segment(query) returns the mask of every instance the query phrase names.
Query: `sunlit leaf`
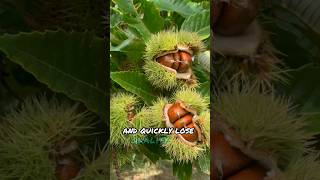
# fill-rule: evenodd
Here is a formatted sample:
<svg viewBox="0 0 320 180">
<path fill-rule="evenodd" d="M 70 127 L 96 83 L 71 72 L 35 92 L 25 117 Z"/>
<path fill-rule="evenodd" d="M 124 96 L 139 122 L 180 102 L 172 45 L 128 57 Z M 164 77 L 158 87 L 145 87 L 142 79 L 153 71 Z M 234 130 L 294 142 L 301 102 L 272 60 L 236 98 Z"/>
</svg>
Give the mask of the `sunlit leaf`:
<svg viewBox="0 0 320 180">
<path fill-rule="evenodd" d="M 150 32 L 154 33 L 158 32 L 162 30 L 164 26 L 164 19 L 160 16 L 160 12 L 152 2 L 145 1 L 144 3 L 143 1 L 143 7 L 142 5 L 143 11 L 143 19 L 142 19 L 144 23 L 149 30 Z"/>
<path fill-rule="evenodd" d="M 204 10 L 199 4 L 195 3 L 190 0 L 150 0 L 153 2 L 162 10 L 171 11 L 176 12 L 185 17 L 187 17 L 195 13 L 196 13 L 200 12 Z"/>
<path fill-rule="evenodd" d="M 128 91 L 142 98 L 147 104 L 151 104 L 156 98 L 155 94 L 155 91 L 150 83 L 146 78 L 144 74 L 138 72 L 124 71 L 122 72 L 112 72 L 111 75 L 111 79 L 117 83 L 123 88 Z"/>
<path fill-rule="evenodd" d="M 209 37 L 210 37 L 210 15 L 209 11 L 202 11 L 204 12 L 197 13 L 190 16 L 184 21 L 181 27 L 181 31 L 182 30 L 193 32 L 197 32 L 201 38 L 203 40 Z"/>
</svg>

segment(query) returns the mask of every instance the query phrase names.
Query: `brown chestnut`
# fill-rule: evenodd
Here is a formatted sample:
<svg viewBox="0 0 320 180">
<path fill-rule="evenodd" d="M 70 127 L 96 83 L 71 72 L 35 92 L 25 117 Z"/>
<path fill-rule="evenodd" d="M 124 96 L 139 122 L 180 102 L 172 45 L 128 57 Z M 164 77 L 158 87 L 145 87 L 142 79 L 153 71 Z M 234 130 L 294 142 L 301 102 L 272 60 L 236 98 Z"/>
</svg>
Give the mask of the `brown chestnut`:
<svg viewBox="0 0 320 180">
<path fill-rule="evenodd" d="M 174 62 L 173 56 L 172 54 L 168 54 L 163 56 L 162 56 L 157 59 L 158 62 L 163 65 L 168 67 L 172 67 L 172 66 Z"/>
<path fill-rule="evenodd" d="M 177 70 L 179 69 L 180 62 L 176 61 L 174 61 L 173 66 L 172 64 L 171 68 Z"/>
<path fill-rule="evenodd" d="M 196 129 L 195 128 L 194 123 L 189 123 L 191 124 L 187 125 L 187 128 L 194 128 L 194 130 L 192 134 L 181 134 L 184 139 L 190 142 L 194 142 L 198 140 L 198 133 Z"/>
<path fill-rule="evenodd" d="M 67 157 L 63 157 L 63 158 L 58 160 L 58 164 L 56 168 L 55 174 L 58 180 L 70 180 L 76 177 L 78 174 L 80 170 L 80 169 L 77 163 L 71 158 Z"/>
<path fill-rule="evenodd" d="M 228 3 L 223 1 L 223 8 L 221 13 L 213 29 L 213 31 L 219 34 L 227 36 L 231 36 L 240 34 L 244 32 L 254 20 L 256 17 L 258 13 L 260 4 L 260 0 L 244 0 L 240 3 L 237 1 L 232 1 L 232 0 Z"/>
<path fill-rule="evenodd" d="M 184 116 L 188 113 L 185 109 L 180 106 L 180 103 L 176 103 L 172 105 L 168 110 L 168 116 L 171 123 L 173 123 L 177 120 Z"/>
<path fill-rule="evenodd" d="M 215 28 L 214 27 L 216 26 L 214 26 L 218 19 L 221 13 L 221 11 L 223 7 L 223 3 L 220 2 L 220 0 L 212 0 L 211 10 L 210 11 L 212 12 L 211 23 L 211 27 Z"/>
<path fill-rule="evenodd" d="M 192 123 L 193 114 L 192 116 L 192 114 L 188 114 L 184 116 L 178 120 L 174 123 L 174 127 L 179 129 L 185 127 L 191 123 Z"/>
<path fill-rule="evenodd" d="M 180 73 L 184 73 L 187 72 L 188 68 L 189 70 L 189 63 L 188 63 L 184 61 L 180 62 L 180 65 L 177 71 Z"/>
<path fill-rule="evenodd" d="M 192 61 L 192 57 L 189 53 L 182 51 L 180 51 L 180 60 L 182 61 L 186 61 L 187 63 L 191 63 Z"/>
<path fill-rule="evenodd" d="M 263 168 L 263 167 L 256 165 L 245 169 L 232 176 L 231 176 L 225 180 L 263 180 L 266 176 L 266 169 Z"/>
<path fill-rule="evenodd" d="M 223 134 L 219 132 L 213 132 L 213 145 L 212 143 L 213 149 L 213 166 L 217 171 L 217 164 L 221 165 L 222 174 L 223 174 L 225 178 L 237 172 L 248 165 L 253 161 L 245 155 L 239 150 L 235 148 L 233 148 L 225 138 Z M 217 172 L 213 173 L 215 174 L 216 173 L 217 175 Z"/>
<path fill-rule="evenodd" d="M 180 61 L 180 56 L 179 52 L 175 52 L 173 55 L 175 61 Z"/>
</svg>

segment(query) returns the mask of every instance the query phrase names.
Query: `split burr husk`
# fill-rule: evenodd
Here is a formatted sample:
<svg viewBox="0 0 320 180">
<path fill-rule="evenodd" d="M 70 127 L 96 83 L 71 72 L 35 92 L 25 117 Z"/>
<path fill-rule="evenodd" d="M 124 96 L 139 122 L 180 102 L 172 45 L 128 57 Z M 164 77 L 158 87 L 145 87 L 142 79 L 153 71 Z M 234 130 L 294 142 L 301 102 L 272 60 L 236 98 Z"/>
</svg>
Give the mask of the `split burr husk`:
<svg viewBox="0 0 320 180">
<path fill-rule="evenodd" d="M 167 136 L 167 140 L 163 144 L 167 153 L 171 155 L 174 160 L 181 161 L 190 161 L 195 159 L 208 148 L 209 148 L 210 141 L 209 137 L 210 131 L 210 117 L 208 109 L 208 103 L 206 99 L 199 94 L 195 90 L 189 89 L 183 89 L 177 91 L 171 100 L 160 99 L 149 109 L 151 114 L 153 114 L 152 118 L 153 124 L 161 127 L 165 127 L 170 128 L 170 127 L 179 129 L 183 128 L 194 128 L 194 132 L 190 134 L 180 134 L 174 133 Z"/>
<path fill-rule="evenodd" d="M 109 168 L 107 167 L 110 167 L 110 151 L 107 150 L 107 148 L 102 148 L 104 149 L 99 150 L 99 153 L 94 153 L 92 157 L 90 158 L 85 158 L 85 168 L 81 170 L 77 178 L 74 179 L 77 180 L 93 180 L 91 179 L 98 180 L 104 180 L 108 178 L 110 178 L 109 175 Z"/>
<path fill-rule="evenodd" d="M 89 136 L 89 131 L 93 126 L 93 116 L 87 112 L 79 112 L 79 106 L 60 101 L 54 97 L 50 99 L 44 96 L 39 97 L 31 97 L 24 100 L 19 106 L 14 107 L 1 118 L 0 131 L 0 161 L 3 165 L 0 168 L 0 179 L 49 179 L 60 179 L 63 177 L 73 177 L 77 176 L 80 170 L 80 165 L 68 155 L 78 149 L 75 139 Z"/>
<path fill-rule="evenodd" d="M 150 127 L 149 115 L 148 111 L 144 108 L 137 108 L 138 98 L 133 95 L 129 94 L 119 93 L 112 97 L 110 103 L 111 104 L 110 109 L 110 144 L 117 146 L 132 146 L 134 142 L 138 139 L 142 139 L 145 137 L 138 132 L 134 134 L 123 134 L 123 130 L 126 128 L 135 128 L 139 131 L 142 127 Z"/>
<path fill-rule="evenodd" d="M 183 31 L 177 32 L 164 31 L 157 34 L 153 35 L 150 39 L 146 44 L 145 61 L 144 69 L 148 79 L 155 87 L 168 90 L 176 88 L 185 87 L 193 87 L 197 86 L 197 81 L 192 71 L 192 62 L 195 55 L 204 50 L 204 46 L 200 38 L 196 33 Z"/>
<path fill-rule="evenodd" d="M 214 108 L 216 115 L 214 126 L 213 141 L 213 159 L 212 171 L 216 177 L 229 177 L 230 179 L 242 176 L 262 177 L 266 179 L 278 179 L 282 173 L 282 170 L 286 169 L 291 160 L 304 154 L 309 152 L 308 148 L 313 134 L 306 131 L 306 122 L 304 118 L 293 112 L 289 101 L 284 98 L 274 96 L 265 92 L 261 92 L 256 88 L 245 87 L 243 91 L 237 87 L 221 94 L 217 99 Z M 253 172 L 252 168 L 257 170 Z"/>
<path fill-rule="evenodd" d="M 212 6 L 213 14 L 212 23 L 214 32 L 226 36 L 233 36 L 238 35 L 242 33 L 247 30 L 247 29 L 257 16 L 261 2 L 260 0 L 213 0 Z"/>
<path fill-rule="evenodd" d="M 227 79 L 246 81 L 250 80 L 265 87 L 270 87 L 272 82 L 275 81 L 286 82 L 286 77 L 283 64 L 277 57 L 280 53 L 273 48 L 267 37 L 267 33 L 262 30 L 256 18 L 261 3 L 260 0 L 213 0 L 213 24 L 214 38 L 212 38 L 214 46 L 216 69 L 220 66 L 223 67 L 223 71 L 217 73 L 227 76 Z"/>
<path fill-rule="evenodd" d="M 279 180 L 318 180 L 320 176 L 320 170 L 319 153 L 317 153 L 313 152 L 305 156 L 299 157 L 298 157 L 292 160 L 288 166 L 283 172 L 279 178 Z"/>
<path fill-rule="evenodd" d="M 240 35 L 229 37 L 215 35 L 214 42 L 214 50 L 216 58 L 216 67 L 223 66 L 223 72 L 227 73 L 219 73 L 230 77 L 227 79 L 237 80 L 252 81 L 258 84 L 270 87 L 273 81 L 277 81 L 282 82 L 286 82 L 286 76 L 283 70 L 284 66 L 281 60 L 276 55 L 282 54 L 276 50 L 269 41 L 268 35 L 261 29 L 257 22 L 253 22 L 248 28 L 245 32 Z"/>
</svg>

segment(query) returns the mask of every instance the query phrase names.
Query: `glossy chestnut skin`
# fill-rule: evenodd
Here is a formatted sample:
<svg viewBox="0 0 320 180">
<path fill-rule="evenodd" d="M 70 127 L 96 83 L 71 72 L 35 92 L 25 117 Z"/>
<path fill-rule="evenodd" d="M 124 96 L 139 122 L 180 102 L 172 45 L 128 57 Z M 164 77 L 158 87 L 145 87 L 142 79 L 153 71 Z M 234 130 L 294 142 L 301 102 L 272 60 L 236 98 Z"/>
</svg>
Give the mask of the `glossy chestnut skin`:
<svg viewBox="0 0 320 180">
<path fill-rule="evenodd" d="M 192 142 L 197 142 L 199 139 L 199 133 L 195 127 L 196 126 L 193 121 L 194 114 L 193 114 L 182 107 L 181 103 L 182 102 L 178 101 L 172 105 L 167 111 L 170 122 L 172 123 L 174 128 L 176 128 L 180 130 L 182 128 L 193 128 L 193 133 L 191 134 L 181 134 L 182 138 L 187 141 Z"/>
<path fill-rule="evenodd" d="M 252 163 L 252 160 L 242 153 L 240 150 L 233 148 L 225 138 L 223 134 L 219 132 L 213 132 L 213 139 L 212 137 L 213 142 L 212 147 L 213 145 L 212 166 L 213 175 L 214 179 L 218 179 L 218 174 L 223 174 L 224 178 L 234 174 L 235 173 Z M 218 172 L 219 167 L 216 167 L 220 165 L 223 166 L 221 168 L 222 172 Z"/>
<path fill-rule="evenodd" d="M 80 168 L 77 163 L 76 163 L 74 159 L 67 157 L 62 157 L 62 158 L 58 160 L 58 164 L 56 168 L 55 174 L 58 180 L 70 180 L 76 177 L 78 174 L 80 170 Z"/>
<path fill-rule="evenodd" d="M 180 55 L 179 50 L 177 53 L 176 51 L 173 55 L 175 61 L 180 61 Z"/>
<path fill-rule="evenodd" d="M 238 3 L 234 0 L 230 0 L 230 2 L 222 2 L 222 6 L 220 14 L 214 15 L 213 19 L 217 18 L 215 23 L 213 27 L 213 31 L 220 35 L 229 36 L 238 35 L 244 32 L 254 20 L 256 17 L 258 13 L 260 5 L 260 0 L 244 0 L 243 4 Z"/>
<path fill-rule="evenodd" d="M 178 61 L 174 61 L 173 66 L 172 64 L 171 68 L 177 70 L 179 68 L 180 64 L 180 62 Z"/>
<path fill-rule="evenodd" d="M 187 125 L 187 128 L 194 128 L 194 130 L 192 134 L 182 134 L 182 137 L 186 140 L 190 142 L 196 142 L 198 139 L 198 133 L 195 128 L 194 123 L 189 123 L 191 124 Z"/>
<path fill-rule="evenodd" d="M 184 116 L 178 120 L 174 123 L 174 127 L 179 129 L 182 128 L 183 128 L 189 124 L 193 122 L 192 121 L 193 115 L 192 114 L 188 114 Z"/>
<path fill-rule="evenodd" d="M 168 116 L 171 123 L 175 123 L 176 121 L 184 116 L 188 113 L 185 109 L 181 107 L 179 103 L 177 103 L 173 104 L 169 109 L 168 112 Z"/>
<path fill-rule="evenodd" d="M 178 51 L 178 52 L 167 54 L 157 58 L 157 62 L 167 67 L 174 69 L 179 73 L 185 73 L 189 69 L 192 62 L 192 56 L 187 52 L 182 51 Z"/>
<path fill-rule="evenodd" d="M 258 165 L 254 165 L 242 170 L 236 174 L 229 177 L 225 180 L 263 180 L 266 176 L 266 170 L 262 167 Z"/>
<path fill-rule="evenodd" d="M 190 66 L 189 63 L 182 61 L 184 62 L 180 62 L 179 68 L 176 70 L 180 73 L 183 73 L 187 71 L 188 70 Z"/>
<path fill-rule="evenodd" d="M 180 60 L 185 62 L 190 63 L 192 62 L 192 58 L 190 54 L 186 52 L 182 51 L 180 51 Z"/>
<path fill-rule="evenodd" d="M 162 56 L 157 59 L 158 62 L 163 65 L 168 67 L 172 67 L 173 63 L 174 63 L 174 59 L 172 54 L 168 54 L 163 56 Z"/>
<path fill-rule="evenodd" d="M 211 27 L 215 28 L 215 24 L 219 18 L 221 13 L 221 11 L 223 7 L 223 3 L 219 0 L 212 0 L 211 3 L 211 19 L 210 17 L 211 23 Z"/>
</svg>

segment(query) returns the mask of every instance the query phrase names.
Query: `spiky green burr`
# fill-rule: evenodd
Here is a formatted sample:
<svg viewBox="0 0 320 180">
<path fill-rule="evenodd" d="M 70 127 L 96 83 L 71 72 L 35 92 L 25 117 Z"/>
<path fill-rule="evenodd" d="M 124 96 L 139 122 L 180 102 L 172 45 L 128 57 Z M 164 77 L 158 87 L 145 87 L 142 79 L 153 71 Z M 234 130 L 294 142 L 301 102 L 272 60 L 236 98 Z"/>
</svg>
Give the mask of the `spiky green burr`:
<svg viewBox="0 0 320 180">
<path fill-rule="evenodd" d="M 313 154 L 313 153 L 306 156 L 298 158 L 295 158 L 295 160 L 292 160 L 288 166 L 284 171 L 279 178 L 279 180 L 318 180 L 320 176 L 320 168 L 319 155 L 317 154 Z"/>
<path fill-rule="evenodd" d="M 1 131 L 0 136 L 0 162 L 3 166 L 0 166 L 0 179 L 42 179 L 55 180 L 55 171 L 56 165 L 54 157 L 56 148 L 55 144 L 65 140 L 89 135 L 88 131 L 92 126 L 92 117 L 88 112 L 78 113 L 78 105 L 72 105 L 68 103 L 59 101 L 58 99 L 54 98 L 49 99 L 43 96 L 27 98 L 19 107 L 13 107 L 2 119 L 0 126 Z"/>
<path fill-rule="evenodd" d="M 192 147 L 188 145 L 181 142 L 177 137 L 173 135 L 169 135 L 163 145 L 166 151 L 174 160 L 182 162 L 186 162 L 191 161 L 197 158 L 201 155 L 202 152 L 205 152 L 205 147 L 202 145 L 194 146 Z"/>
<path fill-rule="evenodd" d="M 175 100 L 179 100 L 183 102 L 188 106 L 194 109 L 199 112 L 202 112 L 208 110 L 209 104 L 209 99 L 206 97 L 204 97 L 197 92 L 196 90 L 187 88 L 184 88 L 177 91 L 176 92 L 173 98 Z"/>
<path fill-rule="evenodd" d="M 196 86 L 196 81 L 193 75 L 186 79 L 179 77 L 177 71 L 170 68 L 165 67 L 156 61 L 156 59 L 159 55 L 164 54 L 175 51 L 182 47 L 191 52 L 193 56 L 204 50 L 204 46 L 199 36 L 195 33 L 182 31 L 178 32 L 166 31 L 162 31 L 157 34 L 153 35 L 150 39 L 146 44 L 146 49 L 144 57 L 145 59 L 145 64 L 143 68 L 146 74 L 149 81 L 157 88 L 170 90 L 171 89 L 178 88 L 181 86 L 192 87 Z M 193 73 L 189 71 L 190 75 Z"/>
<path fill-rule="evenodd" d="M 206 139 L 206 142 L 207 148 L 210 148 L 210 112 L 208 111 L 203 111 L 200 115 L 200 121 L 202 129 L 203 132 Z"/>
<path fill-rule="evenodd" d="M 137 107 L 138 99 L 133 95 L 129 94 L 119 93 L 112 97 L 110 104 L 111 104 L 110 111 L 110 144 L 118 146 L 130 146 L 134 143 L 136 139 L 140 139 L 144 137 L 138 132 L 135 134 L 123 134 L 123 130 L 126 128 L 135 128 L 139 131 L 143 127 L 149 127 L 150 125 L 149 117 L 149 113 L 146 108 L 142 108 L 140 111 Z"/>
<path fill-rule="evenodd" d="M 178 32 L 166 31 L 162 31 L 157 34 L 153 35 L 150 39 L 146 44 L 146 48 L 145 57 L 146 61 L 150 61 L 154 60 L 155 56 L 156 56 L 164 52 L 169 51 L 176 50 L 176 49 L 178 45 L 188 47 L 196 54 L 197 53 L 204 50 L 204 46 L 200 38 L 196 33 L 183 31 Z"/>
<path fill-rule="evenodd" d="M 93 157 L 91 158 L 89 158 L 85 156 L 84 160 L 85 166 L 78 176 L 75 180 L 104 180 L 108 178 L 109 178 L 109 174 L 110 160 L 111 155 L 110 154 L 110 149 L 108 152 L 107 148 L 105 148 L 98 153 L 94 153 Z M 95 156 L 99 155 L 98 156 L 98 157 Z"/>
<path fill-rule="evenodd" d="M 261 92 L 256 88 L 243 87 L 244 90 L 239 91 L 237 86 L 236 88 L 232 88 L 228 91 L 223 93 L 219 96 L 214 104 L 214 110 L 216 113 L 217 118 L 216 123 L 223 122 L 232 128 L 246 146 L 245 148 L 257 151 L 268 153 L 272 159 L 276 161 L 280 167 L 284 167 L 292 158 L 301 156 L 302 154 L 306 152 L 308 143 L 307 142 L 313 135 L 305 130 L 306 122 L 303 117 L 300 116 L 292 111 L 292 106 L 286 98 L 278 97 L 272 94 L 268 94 L 267 92 Z"/>
<path fill-rule="evenodd" d="M 163 146 L 168 154 L 176 161 L 184 162 L 191 161 L 199 157 L 209 146 L 210 138 L 209 140 L 210 132 L 210 118 L 208 106 L 208 100 L 200 95 L 196 90 L 190 89 L 181 89 L 176 91 L 170 100 L 163 98 L 159 98 L 149 109 L 151 115 L 150 119 L 154 127 L 166 127 L 166 121 L 164 113 L 165 106 L 169 104 L 177 101 L 181 101 L 186 107 L 195 111 L 199 119 L 197 123 L 199 125 L 204 137 L 202 142 L 194 146 L 185 143 L 174 134 L 171 134 L 166 137 L 166 141 L 164 141 Z"/>
</svg>

